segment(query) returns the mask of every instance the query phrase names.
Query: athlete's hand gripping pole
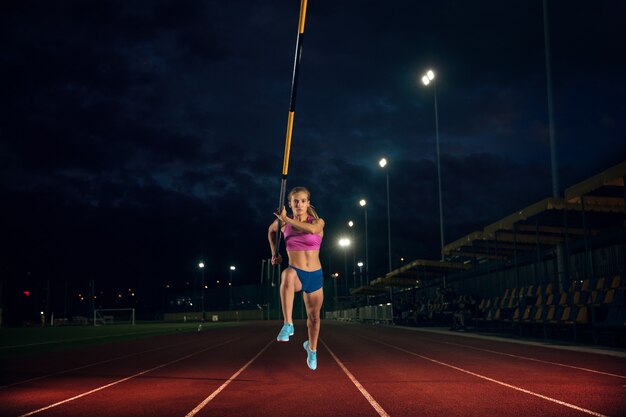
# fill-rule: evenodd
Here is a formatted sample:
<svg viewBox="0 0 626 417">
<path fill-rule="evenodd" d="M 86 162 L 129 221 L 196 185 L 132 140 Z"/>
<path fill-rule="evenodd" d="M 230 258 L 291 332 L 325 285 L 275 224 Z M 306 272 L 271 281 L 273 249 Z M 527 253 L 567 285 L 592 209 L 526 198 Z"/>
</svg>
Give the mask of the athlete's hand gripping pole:
<svg viewBox="0 0 626 417">
<path fill-rule="evenodd" d="M 291 142 L 293 127 L 298 79 L 303 38 L 305 24 L 305 20 L 307 4 L 307 0 L 301 0 L 300 13 L 296 49 L 292 79 L 290 103 L 288 118 L 283 164 L 280 194 L 278 208 L 278 213 L 282 213 L 284 208 L 286 189 L 286 184 L 291 146 Z M 282 227 L 280 219 L 278 221 L 278 230 L 276 234 L 275 251 L 274 256 L 278 257 L 280 252 L 281 228 Z"/>
</svg>

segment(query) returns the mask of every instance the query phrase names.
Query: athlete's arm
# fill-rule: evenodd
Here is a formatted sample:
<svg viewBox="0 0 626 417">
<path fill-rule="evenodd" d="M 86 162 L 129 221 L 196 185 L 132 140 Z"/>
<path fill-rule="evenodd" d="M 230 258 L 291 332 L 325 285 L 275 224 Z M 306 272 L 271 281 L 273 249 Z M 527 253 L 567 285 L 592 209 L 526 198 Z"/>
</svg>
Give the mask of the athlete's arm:
<svg viewBox="0 0 626 417">
<path fill-rule="evenodd" d="M 276 246 L 275 248 L 276 237 L 276 233 L 279 233 L 278 226 L 278 220 L 276 220 L 268 227 L 268 239 L 270 247 L 272 258 L 272 264 L 275 265 L 282 263 L 282 258 L 280 254 L 275 254 Z"/>
<path fill-rule="evenodd" d="M 325 224 L 324 220 L 320 218 L 318 219 L 313 219 L 311 223 L 303 222 L 287 217 L 286 216 L 284 222 L 288 223 L 295 229 L 306 233 L 315 234 L 322 234 Z"/>
<path fill-rule="evenodd" d="M 316 219 L 313 219 L 311 223 L 303 222 L 294 219 L 286 215 L 286 211 L 284 207 L 280 216 L 276 211 L 275 215 L 280 221 L 284 223 L 288 223 L 297 230 L 312 234 L 322 234 L 325 223 L 324 220 L 320 218 Z"/>
</svg>

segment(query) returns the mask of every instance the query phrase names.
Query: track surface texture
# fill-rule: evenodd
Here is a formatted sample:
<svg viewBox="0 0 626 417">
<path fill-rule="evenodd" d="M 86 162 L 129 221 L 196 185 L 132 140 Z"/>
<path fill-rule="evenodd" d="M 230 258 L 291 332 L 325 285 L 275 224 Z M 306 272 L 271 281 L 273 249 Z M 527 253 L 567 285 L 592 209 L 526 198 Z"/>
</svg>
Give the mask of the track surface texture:
<svg viewBox="0 0 626 417">
<path fill-rule="evenodd" d="M 437 331 L 323 321 L 318 349 L 318 370 L 308 370 L 303 343 L 306 339 L 306 324 L 297 321 L 294 335 L 288 343 L 278 343 L 275 338 L 281 322 L 248 322 L 236 327 L 207 328 L 202 331 L 181 333 L 5 359 L 0 364 L 0 416 L 140 416 L 273 416 L 506 416 L 626 416 L 626 355 L 624 351 L 606 352 L 541 344 L 523 343 Z"/>
</svg>

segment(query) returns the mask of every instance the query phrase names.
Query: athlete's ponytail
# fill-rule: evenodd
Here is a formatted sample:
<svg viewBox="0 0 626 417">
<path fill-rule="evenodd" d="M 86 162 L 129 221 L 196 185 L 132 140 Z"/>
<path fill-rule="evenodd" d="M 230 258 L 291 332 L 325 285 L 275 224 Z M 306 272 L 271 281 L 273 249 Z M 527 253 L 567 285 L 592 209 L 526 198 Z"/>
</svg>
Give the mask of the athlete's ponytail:
<svg viewBox="0 0 626 417">
<path fill-rule="evenodd" d="M 316 212 L 313 206 L 311 205 L 308 206 L 307 211 L 308 215 L 309 215 L 315 219 L 319 219 L 319 215 Z"/>
</svg>

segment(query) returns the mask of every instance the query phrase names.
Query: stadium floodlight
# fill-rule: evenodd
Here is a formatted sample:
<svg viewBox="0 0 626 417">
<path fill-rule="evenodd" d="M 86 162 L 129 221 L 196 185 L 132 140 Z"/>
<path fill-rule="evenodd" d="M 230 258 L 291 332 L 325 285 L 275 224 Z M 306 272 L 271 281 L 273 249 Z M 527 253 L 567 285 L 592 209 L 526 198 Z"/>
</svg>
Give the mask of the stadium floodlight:
<svg viewBox="0 0 626 417">
<path fill-rule="evenodd" d="M 423 76 L 422 77 L 422 81 L 425 86 L 429 85 L 431 81 L 433 81 L 435 77 L 435 75 L 433 71 L 432 70 L 428 70 L 426 74 Z"/>
</svg>

